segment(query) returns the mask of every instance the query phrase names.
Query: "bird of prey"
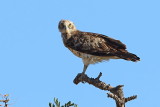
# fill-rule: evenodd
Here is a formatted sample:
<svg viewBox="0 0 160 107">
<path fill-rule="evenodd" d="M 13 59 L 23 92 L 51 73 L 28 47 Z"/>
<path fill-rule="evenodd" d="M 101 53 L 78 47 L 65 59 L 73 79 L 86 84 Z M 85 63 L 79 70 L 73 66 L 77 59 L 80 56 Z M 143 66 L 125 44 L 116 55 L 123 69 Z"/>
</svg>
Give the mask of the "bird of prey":
<svg viewBox="0 0 160 107">
<path fill-rule="evenodd" d="M 78 57 L 82 58 L 84 65 L 82 74 L 84 74 L 89 64 L 93 64 L 104 61 L 104 60 L 115 59 L 122 59 L 135 62 L 138 61 L 140 61 L 140 58 L 134 54 L 131 53 L 126 50 L 126 45 L 124 44 L 120 41 L 101 34 L 94 33 L 88 32 L 84 32 L 76 29 L 76 27 L 73 22 L 72 22 L 68 20 L 61 20 L 59 23 L 58 27 L 62 37 L 64 45 L 75 55 Z"/>
</svg>

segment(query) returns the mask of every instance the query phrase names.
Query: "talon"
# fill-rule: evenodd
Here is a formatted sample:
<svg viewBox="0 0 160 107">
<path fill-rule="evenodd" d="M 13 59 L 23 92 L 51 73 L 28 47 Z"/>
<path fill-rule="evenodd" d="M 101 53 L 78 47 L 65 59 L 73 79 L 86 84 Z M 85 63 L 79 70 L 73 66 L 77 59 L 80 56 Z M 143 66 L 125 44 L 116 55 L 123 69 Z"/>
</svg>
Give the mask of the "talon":
<svg viewBox="0 0 160 107">
<path fill-rule="evenodd" d="M 83 83 L 85 83 L 85 81 L 83 81 L 83 78 L 85 74 L 83 73 L 82 72 L 79 78 L 79 80 Z"/>
</svg>

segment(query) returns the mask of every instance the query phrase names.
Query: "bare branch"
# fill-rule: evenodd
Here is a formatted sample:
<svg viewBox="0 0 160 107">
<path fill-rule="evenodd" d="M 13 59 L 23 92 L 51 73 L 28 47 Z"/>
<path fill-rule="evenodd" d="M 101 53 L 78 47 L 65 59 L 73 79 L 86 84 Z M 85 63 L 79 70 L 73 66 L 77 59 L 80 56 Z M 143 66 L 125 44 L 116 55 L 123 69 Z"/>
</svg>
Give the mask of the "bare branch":
<svg viewBox="0 0 160 107">
<path fill-rule="evenodd" d="M 112 93 L 107 93 L 108 97 L 112 98 L 116 101 L 120 103 L 124 103 L 123 100 L 122 100 L 116 95 Z"/>
<path fill-rule="evenodd" d="M 81 82 L 86 82 L 93 85 L 98 88 L 102 90 L 108 90 L 108 91 L 113 89 L 113 87 L 112 87 L 108 84 L 105 83 L 99 80 L 99 79 L 101 75 L 101 72 L 97 78 L 90 78 L 85 74 L 83 74 L 79 73 L 74 80 L 74 82 L 76 85 Z"/>
<path fill-rule="evenodd" d="M 137 95 L 132 96 L 127 98 L 125 98 L 125 102 L 127 102 L 133 100 L 137 98 Z"/>
<path fill-rule="evenodd" d="M 10 95 L 6 94 L 5 95 L 1 95 L 3 100 L 0 100 L 0 102 L 4 103 L 4 105 L 4 107 L 8 107 L 9 98 L 7 97 Z M 3 105 L 0 105 L 1 106 L 3 106 Z"/>
<path fill-rule="evenodd" d="M 102 90 L 107 90 L 111 92 L 112 93 L 107 93 L 108 95 L 108 97 L 113 98 L 115 100 L 116 104 L 117 107 L 125 107 L 125 103 L 134 99 L 138 97 L 137 96 L 133 96 L 126 98 L 124 96 L 123 92 L 123 88 L 121 88 L 125 85 L 119 85 L 115 87 L 110 86 L 110 84 L 107 84 L 101 81 L 100 82 L 100 78 L 102 75 L 101 71 L 97 78 L 91 78 L 89 77 L 85 74 L 79 73 L 75 78 L 73 82 L 77 85 L 78 83 L 83 82 L 81 83 L 88 82 L 86 83 L 91 84 L 96 87 Z"/>
</svg>

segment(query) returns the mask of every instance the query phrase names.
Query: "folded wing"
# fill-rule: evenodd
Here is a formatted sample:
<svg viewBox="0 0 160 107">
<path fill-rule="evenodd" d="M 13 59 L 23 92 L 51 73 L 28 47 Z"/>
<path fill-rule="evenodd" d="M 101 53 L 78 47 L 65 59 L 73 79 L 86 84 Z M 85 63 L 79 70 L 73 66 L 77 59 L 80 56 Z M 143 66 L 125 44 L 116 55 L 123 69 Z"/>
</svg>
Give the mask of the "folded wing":
<svg viewBox="0 0 160 107">
<path fill-rule="evenodd" d="M 77 51 L 78 51 L 89 54 L 99 56 L 113 56 L 115 53 L 116 52 L 120 49 L 125 50 L 126 48 L 126 46 L 118 40 L 115 40 L 106 36 L 99 34 L 87 32 L 76 31 L 78 32 L 74 34 L 76 35 L 74 35 L 68 40 L 66 45 L 71 48 Z"/>
</svg>

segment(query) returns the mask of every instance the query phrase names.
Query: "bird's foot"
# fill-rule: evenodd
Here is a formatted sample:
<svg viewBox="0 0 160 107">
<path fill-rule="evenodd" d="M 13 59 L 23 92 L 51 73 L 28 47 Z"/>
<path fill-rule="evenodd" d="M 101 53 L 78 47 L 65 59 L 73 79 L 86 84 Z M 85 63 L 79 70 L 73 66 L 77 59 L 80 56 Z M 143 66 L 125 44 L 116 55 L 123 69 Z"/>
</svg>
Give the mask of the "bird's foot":
<svg viewBox="0 0 160 107">
<path fill-rule="evenodd" d="M 84 73 L 81 73 L 79 79 L 82 83 L 86 83 L 87 82 L 83 81 L 83 79 L 85 75 Z"/>
</svg>

